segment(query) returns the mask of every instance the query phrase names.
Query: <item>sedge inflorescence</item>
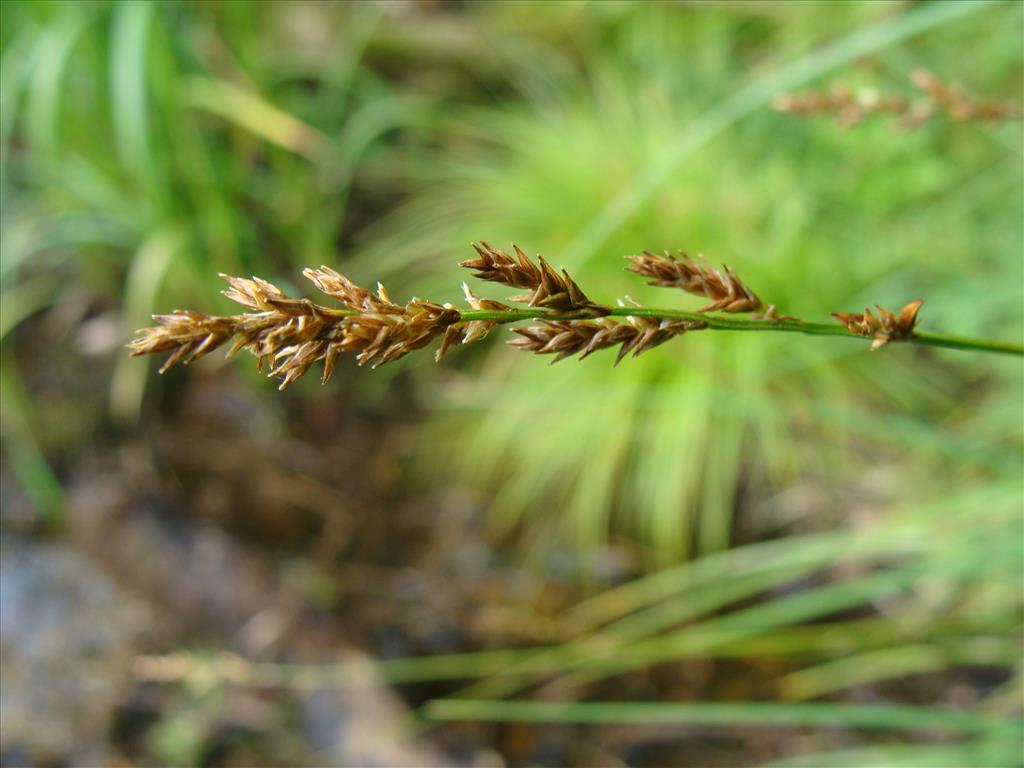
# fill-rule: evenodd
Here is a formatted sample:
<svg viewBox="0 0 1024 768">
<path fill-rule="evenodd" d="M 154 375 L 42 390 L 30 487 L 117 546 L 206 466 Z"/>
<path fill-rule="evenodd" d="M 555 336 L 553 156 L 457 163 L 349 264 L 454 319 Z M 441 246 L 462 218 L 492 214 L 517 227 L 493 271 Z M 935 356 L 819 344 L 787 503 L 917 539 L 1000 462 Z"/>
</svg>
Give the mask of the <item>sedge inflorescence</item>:
<svg viewBox="0 0 1024 768">
<path fill-rule="evenodd" d="M 375 293 L 356 285 L 327 266 L 303 272 L 320 290 L 338 300 L 347 309 L 339 310 L 321 306 L 309 300 L 289 297 L 273 284 L 259 278 L 248 279 L 223 275 L 231 287 L 223 293 L 252 312 L 222 318 L 185 310 L 154 317 L 158 326 L 141 330 L 130 346 L 134 355 L 171 350 L 171 354 L 160 370 L 161 374 L 178 362 L 188 363 L 234 339 L 229 355 L 243 348 L 256 356 L 261 370 L 267 363 L 270 375 L 281 378 L 282 389 L 303 375 L 316 361 L 324 361 L 323 382 L 329 381 L 339 354 L 353 352 L 361 365 L 369 363 L 376 367 L 424 346 L 460 318 L 457 310 L 415 297 L 403 306 L 393 303 L 382 285 Z"/>
<path fill-rule="evenodd" d="M 814 91 L 796 94 L 782 94 L 775 98 L 773 105 L 776 111 L 801 115 L 832 114 L 839 128 L 851 128 L 871 116 L 886 115 L 894 119 L 896 127 L 903 130 L 913 129 L 940 117 L 955 121 L 995 122 L 1021 117 L 1020 106 L 1009 101 L 971 97 L 960 88 L 946 82 L 927 70 L 918 69 L 911 72 L 910 81 L 918 92 L 916 98 L 896 92 L 883 93 L 873 89 L 854 90 L 843 84 L 837 84 L 826 91 Z"/>
<path fill-rule="evenodd" d="M 498 325 L 525 320 L 536 321 L 532 325 L 513 329 L 518 337 L 508 343 L 531 353 L 553 356 L 553 363 L 576 354 L 582 359 L 600 350 L 617 347 L 616 364 L 631 353 L 634 357 L 684 333 L 710 328 L 736 329 L 739 323 L 762 330 L 809 330 L 801 320 L 780 316 L 728 267 L 714 268 L 701 257 L 651 253 L 628 257 L 628 269 L 656 286 L 677 288 L 710 301 L 695 312 L 646 308 L 630 300 L 606 306 L 591 300 L 565 270 L 556 270 L 541 257 L 534 261 L 515 245 L 511 255 L 482 241 L 474 246 L 476 257 L 460 263 L 478 278 L 526 291 L 506 299 L 520 307 L 476 296 L 464 282 L 463 289 L 469 310 L 414 297 L 404 304 L 394 302 L 380 283 L 375 292 L 360 286 L 331 268 L 307 269 L 302 273 L 322 292 L 341 305 L 329 308 L 305 298 L 293 298 L 265 279 L 224 276 L 230 287 L 223 293 L 248 311 L 238 315 L 215 316 L 187 310 L 153 316 L 158 325 L 140 330 L 129 346 L 133 355 L 170 352 L 161 373 L 179 362 L 185 364 L 230 343 L 228 354 L 244 349 L 257 357 L 260 369 L 279 379 L 282 390 L 322 361 L 324 384 L 330 379 L 340 355 L 353 353 L 359 365 L 381 366 L 439 339 L 437 361 L 454 345 L 479 341 Z M 873 349 L 890 341 L 911 339 L 919 302 L 914 302 L 897 317 L 880 308 L 880 316 L 835 314 L 853 335 L 874 338 Z M 728 314 L 750 313 L 750 321 L 724 320 Z"/>
<path fill-rule="evenodd" d="M 553 363 L 576 354 L 582 359 L 599 350 L 616 346 L 620 348 L 615 360 L 616 365 L 631 351 L 634 357 L 682 333 L 707 328 L 707 322 L 698 320 L 664 319 L 641 316 L 628 316 L 627 322 L 618 322 L 606 317 L 593 320 L 559 321 L 545 321 L 544 325 L 513 329 L 523 338 L 512 340 L 509 344 L 537 354 L 554 354 Z"/>
</svg>

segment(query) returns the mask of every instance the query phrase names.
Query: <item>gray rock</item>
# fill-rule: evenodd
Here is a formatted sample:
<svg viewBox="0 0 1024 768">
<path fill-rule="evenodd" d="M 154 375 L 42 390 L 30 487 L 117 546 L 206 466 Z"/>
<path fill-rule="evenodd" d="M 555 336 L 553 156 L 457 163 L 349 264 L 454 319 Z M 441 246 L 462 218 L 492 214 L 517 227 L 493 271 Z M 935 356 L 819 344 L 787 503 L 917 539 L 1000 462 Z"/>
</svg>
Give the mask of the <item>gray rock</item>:
<svg viewBox="0 0 1024 768">
<path fill-rule="evenodd" d="M 66 546 L 7 539 L 0 550 L 0 753 L 26 756 L 33 764 L 66 760 L 78 764 L 97 764 L 104 758 L 106 737 L 114 710 L 133 682 L 128 675 L 128 664 L 151 619 L 145 605 L 126 593 L 87 560 Z"/>
</svg>

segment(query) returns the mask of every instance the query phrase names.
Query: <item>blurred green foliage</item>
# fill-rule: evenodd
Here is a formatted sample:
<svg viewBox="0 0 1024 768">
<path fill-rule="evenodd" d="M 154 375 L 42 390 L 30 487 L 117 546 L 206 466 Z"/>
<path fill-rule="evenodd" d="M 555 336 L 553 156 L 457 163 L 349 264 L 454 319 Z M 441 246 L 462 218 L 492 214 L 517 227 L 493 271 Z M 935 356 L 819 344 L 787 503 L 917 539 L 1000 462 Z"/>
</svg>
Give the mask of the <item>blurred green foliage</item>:
<svg viewBox="0 0 1024 768">
<path fill-rule="evenodd" d="M 3 333 L 72 292 L 122 305 L 126 337 L 167 301 L 212 304 L 219 271 L 293 276 L 299 264 L 335 262 L 346 237 L 348 194 L 367 155 L 373 156 L 388 133 L 418 117 L 417 94 L 397 91 L 357 63 L 383 9 L 375 5 L 269 6 L 255 15 L 246 6 L 139 3 L 7 3 L 3 12 L 3 275 L 5 279 Z M 147 366 L 125 359 L 118 362 L 112 385 L 112 406 L 125 419 L 137 415 Z"/>
<path fill-rule="evenodd" d="M 520 245 L 568 268 L 590 294 L 604 300 L 627 294 L 652 305 L 688 301 L 622 274 L 622 254 L 685 247 L 728 263 L 782 312 L 815 319 L 874 302 L 894 307 L 924 296 L 924 327 L 1015 338 L 1022 322 L 1020 125 L 986 126 L 939 124 L 905 135 L 879 120 L 842 133 L 828 119 L 804 120 L 771 112 L 769 101 L 797 71 L 808 86 L 827 87 L 821 47 L 878 46 L 870 57 L 848 61 L 834 78 L 889 89 L 906 87 L 907 73 L 920 65 L 969 85 L 973 92 L 1011 94 L 1020 92 L 1020 6 L 969 7 L 970 16 L 939 25 L 943 3 L 914 10 L 937 25 L 929 34 L 890 39 L 909 14 L 885 4 L 808 5 L 730 4 L 712 9 L 660 4 L 636 13 L 616 4 L 560 9 L 572 34 L 520 58 L 530 10 L 517 4 L 480 9 L 480 28 L 506 31 L 492 43 L 517 98 L 453 106 L 447 116 L 447 145 L 429 148 L 409 170 L 421 191 L 378 225 L 363 250 L 364 273 L 393 272 L 430 296 L 456 300 L 453 245 L 479 238 Z M 497 530 L 523 530 L 541 548 L 576 549 L 584 558 L 612 536 L 641 542 L 661 564 L 728 547 L 736 509 L 811 478 L 823 494 L 814 518 L 824 526 L 839 523 L 845 483 L 882 464 L 901 468 L 892 496 L 940 481 L 956 488 L 1016 473 L 1020 418 L 1020 367 L 1017 361 L 963 358 L 902 350 L 869 356 L 863 348 L 806 339 L 694 334 L 612 372 L 606 355 L 547 368 L 503 350 L 471 362 L 471 381 L 439 389 L 440 409 L 453 411 L 427 439 L 429 454 L 498 490 L 490 509 Z M 948 53 L 985 39 L 985 52 L 949 72 Z M 761 521 L 769 531 L 791 521 Z M 994 446 L 982 456 L 966 446 Z"/>
<path fill-rule="evenodd" d="M 0 342 L 3 346 L 3 439 L 12 465 L 39 509 L 59 514 L 59 485 L 46 464 L 56 429 L 21 380 L 10 343 L 48 308 L 67 307 L 75 318 L 114 310 L 125 338 L 153 312 L 181 306 L 218 310 L 216 273 L 259 274 L 294 290 L 301 266 L 331 263 L 364 284 L 382 278 L 394 292 L 456 302 L 469 240 L 513 243 L 568 268 L 591 297 L 691 306 L 688 298 L 643 285 L 621 271 L 623 254 L 682 247 L 728 264 L 781 312 L 811 319 L 877 302 L 893 308 L 923 296 L 922 328 L 1019 340 L 1023 321 L 1021 125 L 934 124 L 901 135 L 883 120 L 840 132 L 830 121 L 775 114 L 769 104 L 780 89 L 826 87 L 832 81 L 900 90 L 912 69 L 923 66 L 979 95 L 1010 97 L 1021 94 L 1024 9 L 1019 3 L 468 4 L 462 11 L 373 4 L 4 3 L 0 4 L 0 196 Z M 611 674 L 690 655 L 786 656 L 801 667 L 780 682 L 780 697 L 810 700 L 865 683 L 974 664 L 1019 672 L 1023 376 L 1018 360 L 901 348 L 868 354 L 865 346 L 785 335 L 693 334 L 612 370 L 608 354 L 550 367 L 496 344 L 450 356 L 438 371 L 421 355 L 393 366 L 410 377 L 431 417 L 421 437 L 424 466 L 479 490 L 496 535 L 513 534 L 533 566 L 597 573 L 609 541 L 632 554 L 642 567 L 673 566 L 586 603 L 577 613 L 579 641 L 529 653 L 526 672 L 501 661 L 455 659 L 460 676 L 481 677 L 473 695 L 508 695 L 558 672 L 579 688 Z M 138 415 L 150 366 L 120 354 L 111 359 L 110 404 L 122 422 Z M 916 764 L 935 755 L 881 742 L 878 753 L 858 752 L 857 764 Z M 1005 763 L 1005 732 L 965 742 L 959 757 Z M 359 380 L 364 396 L 391 376 L 384 368 Z M 868 606 L 871 618 L 825 622 L 837 612 Z M 787 594 L 784 585 L 814 576 L 818 585 Z M 1012 708 L 1006 689 L 996 692 L 991 709 Z M 608 656 L 593 655 L 591 638 L 610 643 Z"/>
<path fill-rule="evenodd" d="M 0 343 L 3 347 L 4 447 L 29 497 L 48 521 L 60 519 L 60 487 L 45 457 L 75 452 L 83 436 L 103 425 L 106 408 L 80 405 L 97 394 L 63 387 L 43 409 L 27 397 L 10 341 L 14 330 L 31 339 L 31 322 L 57 306 L 71 343 L 80 322 L 114 312 L 120 326 L 116 346 L 149 321 L 149 314 L 173 306 L 229 306 L 217 296 L 219 272 L 271 275 L 292 288 L 301 264 L 335 262 L 350 240 L 349 223 L 371 214 L 349 205 L 349 191 L 362 181 L 364 164 L 383 167 L 398 129 L 423 119 L 422 99 L 413 89 L 394 89 L 385 77 L 359 63 L 385 8 L 373 5 L 268 5 L 256 13 L 241 4 L 127 3 L 10 3 L 2 4 L 0 106 L 0 199 L 3 203 L 0 242 Z M 116 353 L 108 391 L 112 416 L 121 424 L 137 419 L 150 364 Z M 386 184 L 376 184 L 360 204 L 373 210 L 375 194 L 388 195 Z"/>
</svg>

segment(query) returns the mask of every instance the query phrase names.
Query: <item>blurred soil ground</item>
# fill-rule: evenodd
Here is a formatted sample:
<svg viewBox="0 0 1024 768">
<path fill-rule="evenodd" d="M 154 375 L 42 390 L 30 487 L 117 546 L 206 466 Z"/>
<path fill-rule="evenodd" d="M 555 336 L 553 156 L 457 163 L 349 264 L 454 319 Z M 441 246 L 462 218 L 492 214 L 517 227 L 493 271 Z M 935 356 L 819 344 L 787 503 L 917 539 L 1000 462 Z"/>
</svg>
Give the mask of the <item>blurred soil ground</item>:
<svg viewBox="0 0 1024 768">
<path fill-rule="evenodd" d="M 455 487 L 413 478 L 406 446 L 417 419 L 411 402 L 375 411 L 353 405 L 336 391 L 284 399 L 284 433 L 268 425 L 267 405 L 238 381 L 239 369 L 189 369 L 187 380 L 158 385 L 144 424 L 120 431 L 102 419 L 66 425 L 64 462 L 59 445 L 50 447 L 65 495 L 65 513 L 56 525 L 42 525 L 5 463 L 0 478 L 2 516 L 2 675 L 0 761 L 4 765 L 128 765 L 170 763 L 212 766 L 303 764 L 376 766 L 497 765 L 533 762 L 580 765 L 739 765 L 776 755 L 787 733 L 689 732 L 676 728 L 579 728 L 507 725 L 451 725 L 411 740 L 401 734 L 409 708 L 454 690 L 465 681 L 387 686 L 374 671 L 374 660 L 558 642 L 566 634 L 558 616 L 578 595 L 577 574 L 533 576 L 494 550 L 478 524 L 482 515 Z M 329 663 L 354 670 L 366 683 L 318 691 L 236 686 L 194 675 L 167 684 L 140 673 L 139 659 L 184 650 L 263 662 Z M 598 687 L 597 696 L 696 699 L 703 696 L 751 697 L 776 670 L 737 669 L 733 675 L 707 661 L 693 661 L 666 680 L 649 670 Z M 18 361 L 31 385 L 51 396 L 51 418 L 84 392 L 102 395 L 103 365 L 85 365 L 72 344 L 42 361 L 22 342 Z"/>
</svg>

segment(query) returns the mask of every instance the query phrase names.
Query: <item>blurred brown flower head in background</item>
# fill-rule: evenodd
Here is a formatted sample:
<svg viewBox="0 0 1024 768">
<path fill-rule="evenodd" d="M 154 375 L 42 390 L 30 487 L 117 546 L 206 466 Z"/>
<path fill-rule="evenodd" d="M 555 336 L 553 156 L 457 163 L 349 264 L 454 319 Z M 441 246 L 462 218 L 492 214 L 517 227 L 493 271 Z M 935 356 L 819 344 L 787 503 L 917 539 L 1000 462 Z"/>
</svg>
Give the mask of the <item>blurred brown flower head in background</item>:
<svg viewBox="0 0 1024 768">
<path fill-rule="evenodd" d="M 910 81 L 920 94 L 917 99 L 898 93 L 882 93 L 875 89 L 853 90 L 845 84 L 836 84 L 826 91 L 814 91 L 798 94 L 781 94 L 774 99 L 773 106 L 776 111 L 801 115 L 833 114 L 838 127 L 844 129 L 851 128 L 870 116 L 887 114 L 894 118 L 897 129 L 906 130 L 916 128 L 929 121 L 941 117 L 954 121 L 971 121 L 994 122 L 1021 117 L 1021 109 L 1019 104 L 1004 100 L 973 98 L 961 88 L 947 83 L 926 69 L 915 69 L 910 76 Z"/>
</svg>

